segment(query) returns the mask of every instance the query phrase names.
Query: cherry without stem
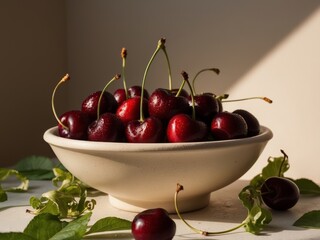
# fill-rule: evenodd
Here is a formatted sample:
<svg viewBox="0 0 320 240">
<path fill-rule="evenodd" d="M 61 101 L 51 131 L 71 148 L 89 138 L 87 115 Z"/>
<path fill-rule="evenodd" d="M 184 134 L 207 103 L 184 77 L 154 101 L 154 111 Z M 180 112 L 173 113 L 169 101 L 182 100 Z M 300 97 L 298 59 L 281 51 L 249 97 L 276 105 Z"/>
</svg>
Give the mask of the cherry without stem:
<svg viewBox="0 0 320 240">
<path fill-rule="evenodd" d="M 135 216 L 132 222 L 131 229 L 133 235 L 136 240 L 171 240 L 174 236 L 176 232 L 176 225 L 174 221 L 170 217 L 167 211 L 161 208 L 157 208 L 153 209 L 149 209 L 141 212 Z"/>
</svg>

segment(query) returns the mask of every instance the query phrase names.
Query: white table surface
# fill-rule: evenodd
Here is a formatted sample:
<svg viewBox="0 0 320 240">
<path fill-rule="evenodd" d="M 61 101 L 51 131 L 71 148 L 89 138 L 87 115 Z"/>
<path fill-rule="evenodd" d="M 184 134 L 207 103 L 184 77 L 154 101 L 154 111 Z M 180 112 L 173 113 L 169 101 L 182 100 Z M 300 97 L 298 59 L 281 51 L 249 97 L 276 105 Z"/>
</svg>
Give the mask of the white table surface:
<svg viewBox="0 0 320 240">
<path fill-rule="evenodd" d="M 193 232 L 175 215 L 171 215 L 177 225 L 177 231 L 174 239 L 186 239 L 190 240 L 211 239 L 220 240 L 229 239 L 246 240 L 257 239 L 262 240 L 266 239 L 279 240 L 305 240 L 309 239 L 320 240 L 320 230 L 298 228 L 291 225 L 304 213 L 313 210 L 320 210 L 320 197 L 302 197 L 294 208 L 285 212 L 279 212 L 273 211 L 273 220 L 261 235 L 257 236 L 246 232 L 241 228 L 229 234 L 205 237 Z M 248 184 L 246 181 L 240 180 L 218 191 L 212 193 L 210 205 L 204 209 L 188 213 L 183 214 L 186 220 L 194 226 L 203 230 L 212 231 L 219 231 L 231 228 L 241 223 L 246 216 L 246 210 L 238 199 L 237 196 L 241 189 Z M 26 213 L 26 209 L 30 208 L 28 199 L 32 196 L 38 196 L 47 191 L 54 189 L 51 181 L 31 181 L 29 191 L 25 193 L 8 193 L 8 201 L 0 203 L 0 232 L 18 231 L 22 231 L 33 217 L 33 215 Z M 127 212 L 116 209 L 109 204 L 107 195 L 102 194 L 93 197 L 97 202 L 91 220 L 92 223 L 101 218 L 108 216 L 114 216 L 131 220 L 133 219 L 136 213 Z M 101 238 L 91 237 L 86 237 L 89 239 L 134 239 L 128 230 L 120 232 L 104 234 Z"/>
</svg>

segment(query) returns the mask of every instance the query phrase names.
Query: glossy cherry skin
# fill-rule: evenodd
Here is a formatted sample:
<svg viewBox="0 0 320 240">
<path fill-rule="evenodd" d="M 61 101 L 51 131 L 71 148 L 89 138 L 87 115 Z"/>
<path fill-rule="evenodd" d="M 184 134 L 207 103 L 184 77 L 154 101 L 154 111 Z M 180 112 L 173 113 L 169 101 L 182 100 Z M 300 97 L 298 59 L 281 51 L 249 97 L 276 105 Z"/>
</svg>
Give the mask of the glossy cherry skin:
<svg viewBox="0 0 320 240">
<path fill-rule="evenodd" d="M 214 96 L 213 94 L 209 93 L 202 93 L 204 94 L 195 95 L 194 98 L 194 103 L 196 114 L 196 118 L 210 125 L 211 121 L 215 115 L 219 112 L 219 105 L 218 101 Z M 188 98 L 189 104 L 191 107 L 192 105 L 192 101 L 191 97 Z"/>
<path fill-rule="evenodd" d="M 186 97 L 184 98 L 189 98 L 190 95 L 189 94 L 185 89 L 181 89 L 179 96 Z M 177 88 L 171 90 L 172 95 L 173 94 L 176 95 L 178 93 L 179 89 L 175 89 Z"/>
<path fill-rule="evenodd" d="M 113 95 L 118 104 L 119 107 L 127 98 L 125 91 L 122 87 L 122 89 L 120 88 L 115 91 Z M 128 98 L 131 98 L 141 96 L 141 86 L 133 86 L 128 89 Z M 147 99 L 149 98 L 149 94 L 147 90 L 145 88 L 144 90 L 144 95 L 143 97 Z"/>
<path fill-rule="evenodd" d="M 204 122 L 192 119 L 193 118 L 186 114 L 177 114 L 171 118 L 167 126 L 167 140 L 170 142 L 195 142 L 207 140 L 208 130 L 207 126 Z"/>
<path fill-rule="evenodd" d="M 176 232 L 176 225 L 174 221 L 170 217 L 166 210 L 159 208 L 154 209 L 149 209 L 141 212 L 136 215 L 132 222 L 131 231 L 133 235 L 135 240 L 172 240 Z"/>
<path fill-rule="evenodd" d="M 125 133 L 127 141 L 131 143 L 159 143 L 164 141 L 164 133 L 162 121 L 154 117 L 150 117 L 148 118 L 147 118 L 142 121 L 138 120 L 134 120 L 129 122 L 126 127 Z"/>
<path fill-rule="evenodd" d="M 113 113 L 104 113 L 96 120 L 89 125 L 88 130 L 88 140 L 93 141 L 115 142 L 122 141 L 124 137 L 124 127 L 122 121 Z"/>
<path fill-rule="evenodd" d="M 132 86 L 128 89 L 128 93 L 129 97 L 133 98 L 134 97 L 140 97 L 142 92 L 142 87 L 137 85 L 133 86 Z M 147 99 L 149 98 L 149 94 L 147 90 L 145 89 L 144 88 L 143 96 L 146 100 Z"/>
<path fill-rule="evenodd" d="M 61 118 L 59 118 L 63 125 L 67 127 L 68 128 L 64 128 L 61 124 L 58 124 L 58 130 L 59 136 L 66 138 L 81 140 L 86 140 L 87 138 L 87 129 L 90 123 L 90 119 L 89 116 L 81 111 L 77 110 L 72 110 L 67 112 L 66 112 L 59 117 Z"/>
<path fill-rule="evenodd" d="M 123 88 L 118 88 L 120 89 L 115 90 L 114 94 L 113 94 L 115 99 L 118 104 L 119 107 L 126 99 L 127 99 L 125 91 Z"/>
<path fill-rule="evenodd" d="M 174 93 L 173 94 L 170 90 L 159 88 L 158 87 L 150 96 L 148 102 L 148 107 L 150 116 L 152 116 L 156 117 L 160 119 L 164 122 L 168 122 L 174 115 L 181 113 L 188 113 L 190 110 L 189 103 L 188 105 L 188 100 L 184 97 L 180 96 L 176 97 Z"/>
<path fill-rule="evenodd" d="M 243 117 L 238 114 L 228 112 L 224 111 L 216 114 L 211 123 L 211 134 L 214 140 L 227 140 L 231 139 L 242 138 L 247 136 L 248 128 L 246 123 Z"/>
<path fill-rule="evenodd" d="M 101 93 L 101 91 L 97 91 L 89 95 L 82 103 L 81 110 L 86 113 L 93 119 L 97 119 L 97 114 L 98 104 Z M 118 105 L 114 97 L 111 93 L 107 92 L 104 92 L 100 103 L 100 114 L 107 112 L 115 113 L 116 109 L 117 109 Z"/>
<path fill-rule="evenodd" d="M 264 183 L 261 188 L 261 195 L 264 203 L 270 208 L 275 210 L 279 210 L 283 211 L 291 208 L 296 205 L 299 199 L 300 195 L 299 189 L 295 183 L 289 179 L 282 177 L 269 177 Z"/>
<path fill-rule="evenodd" d="M 117 117 L 119 117 L 124 124 L 125 126 L 131 121 L 140 119 L 140 97 L 133 97 L 135 98 L 130 98 L 124 101 L 118 108 L 116 112 Z M 145 98 L 143 101 L 143 110 L 144 116 L 148 117 L 148 102 Z"/>
<path fill-rule="evenodd" d="M 257 118 L 251 113 L 246 110 L 240 109 L 238 109 L 233 112 L 234 113 L 241 115 L 245 120 L 247 124 L 248 128 L 248 137 L 253 136 L 255 136 L 259 134 L 260 132 L 260 124 Z"/>
</svg>

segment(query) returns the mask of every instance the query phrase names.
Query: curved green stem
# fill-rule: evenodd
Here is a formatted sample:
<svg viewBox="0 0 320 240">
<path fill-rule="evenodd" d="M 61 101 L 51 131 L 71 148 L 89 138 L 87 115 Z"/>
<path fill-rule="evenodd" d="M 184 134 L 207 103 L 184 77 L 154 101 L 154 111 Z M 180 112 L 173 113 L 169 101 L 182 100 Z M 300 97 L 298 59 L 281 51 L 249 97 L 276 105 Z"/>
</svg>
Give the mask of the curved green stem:
<svg viewBox="0 0 320 240">
<path fill-rule="evenodd" d="M 217 74 L 221 73 L 219 72 L 221 71 L 217 68 L 206 68 L 201 70 L 195 75 L 194 79 L 193 77 L 192 86 L 192 91 L 193 95 L 196 95 L 195 86 L 195 81 L 198 76 L 199 75 L 203 72 L 208 71 L 212 71 L 216 73 Z"/>
<path fill-rule="evenodd" d="M 101 100 L 104 93 L 110 84 L 115 80 L 119 79 L 121 76 L 120 74 L 116 74 L 105 86 L 102 91 L 99 97 L 97 108 L 97 119 L 99 119 L 100 115 L 100 110 Z"/>
<path fill-rule="evenodd" d="M 159 39 L 157 47 L 150 59 L 147 65 L 144 73 L 142 82 L 141 86 L 142 90 L 141 88 L 140 105 L 140 121 L 144 121 L 143 106 L 144 95 L 145 81 L 150 67 L 155 57 L 159 51 L 163 48 L 165 41 L 164 39 Z"/>
<path fill-rule="evenodd" d="M 206 236 L 217 235 L 225 234 L 236 230 L 244 226 L 246 223 L 245 221 L 238 225 L 230 229 L 225 230 L 221 231 L 217 231 L 213 232 L 201 230 L 194 227 L 190 224 L 184 219 L 179 211 L 178 200 L 178 194 L 182 189 L 183 191 L 183 186 L 178 183 L 177 186 L 177 188 L 174 197 L 174 204 L 175 210 L 177 214 L 181 221 L 182 221 L 192 230 L 196 233 Z"/>
<path fill-rule="evenodd" d="M 163 44 L 161 48 L 163 51 L 165 55 L 168 69 L 169 83 L 169 90 L 172 90 L 172 80 L 171 67 L 168 55 L 166 49 L 165 45 Z"/>
<path fill-rule="evenodd" d="M 185 81 L 182 81 L 182 82 L 175 96 L 178 97 L 179 96 L 181 92 L 184 87 L 185 83 Z"/>
<path fill-rule="evenodd" d="M 56 113 L 55 106 L 54 102 L 55 94 L 59 86 L 63 83 L 69 80 L 70 80 L 70 78 L 69 74 L 66 74 L 58 83 L 55 87 L 52 94 L 51 103 L 52 110 L 55 117 L 58 122 L 64 129 L 68 129 L 68 127 L 63 124 L 59 118 Z"/>
</svg>

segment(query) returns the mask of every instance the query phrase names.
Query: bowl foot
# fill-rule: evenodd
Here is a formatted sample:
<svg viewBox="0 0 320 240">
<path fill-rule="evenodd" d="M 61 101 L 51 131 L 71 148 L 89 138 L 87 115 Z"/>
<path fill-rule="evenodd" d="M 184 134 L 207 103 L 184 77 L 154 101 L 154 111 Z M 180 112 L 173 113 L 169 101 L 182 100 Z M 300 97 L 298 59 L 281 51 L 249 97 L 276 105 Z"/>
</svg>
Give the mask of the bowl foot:
<svg viewBox="0 0 320 240">
<path fill-rule="evenodd" d="M 174 205 L 173 197 L 172 196 L 172 201 L 160 202 L 148 202 L 136 201 L 122 200 L 111 195 L 109 195 L 109 200 L 110 204 L 114 207 L 125 211 L 134 212 L 139 212 L 143 211 L 147 209 L 156 208 L 162 208 L 166 209 L 169 213 L 176 213 Z M 193 196 L 195 197 L 185 198 L 179 198 L 178 202 L 179 206 L 179 210 L 181 213 L 184 212 L 188 212 L 197 210 L 201 209 L 205 207 L 209 204 L 210 200 L 210 194 L 205 194 L 207 195 Z"/>
</svg>

